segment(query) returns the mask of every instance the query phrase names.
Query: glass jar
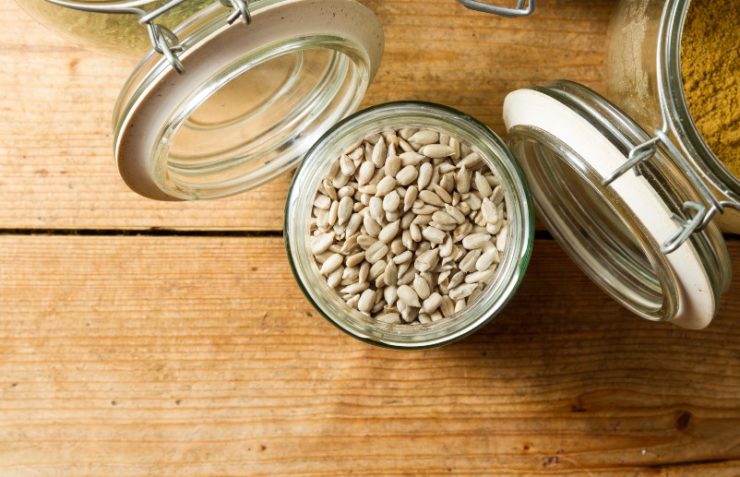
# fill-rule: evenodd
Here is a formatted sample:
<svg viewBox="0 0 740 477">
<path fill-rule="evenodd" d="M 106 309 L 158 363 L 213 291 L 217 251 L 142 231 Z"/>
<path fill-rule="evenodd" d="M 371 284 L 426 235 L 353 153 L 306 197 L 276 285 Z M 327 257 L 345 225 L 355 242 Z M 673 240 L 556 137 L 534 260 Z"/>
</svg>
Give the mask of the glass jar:
<svg viewBox="0 0 740 477">
<path fill-rule="evenodd" d="M 309 150 L 293 179 L 286 202 L 284 233 L 288 255 L 295 277 L 305 295 L 321 314 L 340 329 L 363 341 L 394 348 L 424 348 L 449 343 L 472 333 L 487 323 L 500 312 L 515 292 L 525 273 L 533 247 L 534 216 L 526 180 L 511 153 L 494 132 L 473 118 L 458 111 L 438 105 L 418 102 L 400 102 L 380 105 L 358 112 L 335 125 Z M 388 128 L 423 128 L 447 133 L 470 145 L 501 180 L 504 189 L 508 224 L 507 248 L 497 269 L 496 277 L 485 289 L 482 294 L 460 313 L 430 324 L 417 326 L 384 324 L 364 315 L 346 305 L 336 291 L 330 288 L 322 276 L 310 251 L 310 218 L 316 191 L 332 165 L 346 148 L 369 134 Z"/>
<path fill-rule="evenodd" d="M 247 5 L 243 0 L 226 0 L 222 3 L 202 0 L 136 1 L 122 2 L 75 0 L 20 0 L 22 5 L 59 30 L 73 31 L 77 39 L 91 46 L 119 52 L 138 53 L 148 40 L 153 46 L 136 67 L 120 93 L 114 111 L 114 154 L 122 177 L 133 190 L 149 198 L 164 200 L 187 200 L 222 197 L 251 189 L 296 166 L 307 149 L 333 124 L 356 109 L 377 70 L 383 51 L 383 29 L 373 12 L 354 0 L 254 0 Z"/>
<path fill-rule="evenodd" d="M 608 82 L 609 96 L 620 107 L 649 131 L 659 131 L 666 135 L 690 161 L 690 165 L 711 190 L 712 194 L 723 206 L 718 217 L 723 230 L 740 234 L 740 178 L 734 176 L 709 148 L 692 118 L 685 98 L 681 66 L 681 38 L 685 21 L 691 5 L 691 0 L 623 0 L 617 4 L 610 24 L 608 46 Z"/>
</svg>

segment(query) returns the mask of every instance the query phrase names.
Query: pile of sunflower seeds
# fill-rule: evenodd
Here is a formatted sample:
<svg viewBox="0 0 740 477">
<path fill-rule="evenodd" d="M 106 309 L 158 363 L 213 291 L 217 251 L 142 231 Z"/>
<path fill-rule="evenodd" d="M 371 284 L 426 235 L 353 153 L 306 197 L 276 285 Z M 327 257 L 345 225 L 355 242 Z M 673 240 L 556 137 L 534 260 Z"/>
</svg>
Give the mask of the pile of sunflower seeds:
<svg viewBox="0 0 740 477">
<path fill-rule="evenodd" d="M 400 128 L 371 134 L 347 148 L 332 166 L 319 187 L 312 209 L 310 246 L 321 274 L 347 305 L 383 323 L 416 325 L 430 323 L 456 315 L 467 307 L 495 277 L 501 254 L 505 251 L 508 230 L 504 189 L 499 179 L 470 146 L 445 133 L 426 129 Z"/>
</svg>

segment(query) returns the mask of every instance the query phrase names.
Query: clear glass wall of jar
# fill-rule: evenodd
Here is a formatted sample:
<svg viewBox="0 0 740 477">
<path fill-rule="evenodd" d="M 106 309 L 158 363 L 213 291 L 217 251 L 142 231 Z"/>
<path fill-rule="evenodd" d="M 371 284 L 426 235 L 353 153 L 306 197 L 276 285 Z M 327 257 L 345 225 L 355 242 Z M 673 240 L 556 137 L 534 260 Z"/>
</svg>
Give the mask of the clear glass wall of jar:
<svg viewBox="0 0 740 477">
<path fill-rule="evenodd" d="M 145 27 L 139 23 L 138 17 L 132 14 L 119 14 L 81 11 L 73 8 L 66 8 L 46 0 L 16 0 L 18 4 L 34 18 L 70 41 L 86 47 L 136 61 L 152 46 L 147 34 Z M 196 13 L 213 4 L 214 0 L 187 0 L 157 18 L 157 22 L 170 29 L 174 29 Z M 133 0 L 121 2 L 93 0 L 74 0 L 73 3 L 83 6 L 88 5 L 93 8 L 104 8 L 110 5 L 153 10 L 165 4 L 167 0 Z"/>
<path fill-rule="evenodd" d="M 383 104 L 357 113 L 340 122 L 326 133 L 307 154 L 292 182 L 286 205 L 284 233 L 288 255 L 295 276 L 303 292 L 324 317 L 342 330 L 359 339 L 378 345 L 396 348 L 425 348 L 449 343 L 473 333 L 495 317 L 514 294 L 526 270 L 533 247 L 534 218 L 531 200 L 524 177 L 514 158 L 500 139 L 488 128 L 469 116 L 443 106 L 414 102 Z M 319 183 L 326 175 L 331 165 L 346 147 L 372 132 L 378 132 L 387 127 L 421 127 L 447 132 L 470 144 L 498 175 L 506 186 L 506 201 L 509 224 L 508 248 L 498 268 L 497 276 L 476 301 L 471 304 L 458 315 L 427 325 L 387 325 L 376 321 L 347 306 L 336 292 L 330 289 L 319 272 L 309 246 L 311 210 Z"/>
<path fill-rule="evenodd" d="M 681 37 L 683 26 L 691 4 L 691 0 L 622 0 L 617 4 L 609 29 L 608 54 L 608 74 L 609 98 L 650 132 L 665 126 L 670 137 L 692 163 L 720 200 L 740 202 L 740 178 L 734 177 L 706 144 L 693 121 L 685 98 L 680 64 L 681 56 Z M 740 234 L 740 211 L 727 206 L 724 214 L 718 216 L 719 223 L 724 230 Z"/>
</svg>

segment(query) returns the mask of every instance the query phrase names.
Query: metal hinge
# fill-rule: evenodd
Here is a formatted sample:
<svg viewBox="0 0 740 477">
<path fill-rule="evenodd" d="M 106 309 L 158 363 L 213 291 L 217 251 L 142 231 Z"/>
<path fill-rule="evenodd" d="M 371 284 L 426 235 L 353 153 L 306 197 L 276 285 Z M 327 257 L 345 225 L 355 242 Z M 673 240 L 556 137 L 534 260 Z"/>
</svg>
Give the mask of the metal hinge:
<svg viewBox="0 0 740 477">
<path fill-rule="evenodd" d="M 155 23 L 155 19 L 188 0 L 171 0 L 150 12 L 136 6 L 128 6 L 120 4 L 107 5 L 83 3 L 73 0 L 46 0 L 53 4 L 86 12 L 114 14 L 129 14 L 138 16 L 140 24 L 146 27 L 153 49 L 164 56 L 173 68 L 179 73 L 184 73 L 184 67 L 178 55 L 183 49 L 181 44 L 175 33 L 163 25 Z M 227 19 L 230 25 L 240 17 L 247 24 L 252 22 L 247 0 L 219 0 L 222 5 L 234 9 Z"/>
<path fill-rule="evenodd" d="M 664 127 L 655 131 L 654 137 L 634 147 L 630 151 L 626 162 L 603 180 L 603 185 L 608 186 L 628 171 L 634 169 L 635 175 L 641 175 L 641 165 L 656 155 L 658 145 L 662 144 L 667 150 L 671 157 L 683 171 L 699 193 L 702 202 L 688 200 L 684 202 L 682 208 L 687 215 L 685 219 L 674 214 L 672 219 L 678 223 L 678 230 L 661 244 L 661 250 L 665 255 L 674 252 L 690 238 L 692 234 L 702 231 L 717 214 L 723 213 L 726 207 L 740 209 L 740 203 L 730 200 L 718 200 L 706 184 L 695 171 L 689 162 L 668 137 L 667 126 Z"/>
</svg>

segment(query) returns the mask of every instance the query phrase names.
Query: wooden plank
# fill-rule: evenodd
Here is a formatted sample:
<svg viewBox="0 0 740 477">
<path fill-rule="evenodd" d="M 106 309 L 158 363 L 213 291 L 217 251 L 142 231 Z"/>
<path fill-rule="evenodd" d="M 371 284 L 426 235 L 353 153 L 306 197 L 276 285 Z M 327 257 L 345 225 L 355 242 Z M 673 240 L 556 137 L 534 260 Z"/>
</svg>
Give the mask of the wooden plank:
<svg viewBox="0 0 740 477">
<path fill-rule="evenodd" d="M 197 203 L 160 203 L 140 198 L 125 187 L 112 163 L 110 114 L 117 94 L 134 63 L 77 48 L 57 38 L 27 16 L 12 1 L 0 3 L 0 110 L 3 116 L 0 131 L 0 225 L 4 228 L 69 228 L 76 229 L 147 228 L 280 230 L 288 176 L 246 194 L 226 200 Z M 542 2 L 536 16 L 530 19 L 502 19 L 465 10 L 453 0 L 374 0 L 366 2 L 384 21 L 387 50 L 380 71 L 367 96 L 365 106 L 393 100 L 408 99 L 430 100 L 463 109 L 502 132 L 500 113 L 504 94 L 516 88 L 563 77 L 577 80 L 603 91 L 605 84 L 603 50 L 611 0 L 586 1 L 568 0 Z"/>
<path fill-rule="evenodd" d="M 280 238 L 65 236 L 1 236 L 0 251 L 0 475 L 171 475 L 180 477 L 214 475 L 540 475 L 661 476 L 738 475 L 740 461 L 740 281 L 731 286 L 718 320 L 708 329 L 697 333 L 640 320 L 626 313 L 588 281 L 551 241 L 537 241 L 534 261 L 516 299 L 490 327 L 465 341 L 442 349 L 410 353 L 379 349 L 348 338 L 324 321 L 308 305 L 293 282 Z M 740 242 L 730 243 L 736 270 L 740 265 Z"/>
</svg>

